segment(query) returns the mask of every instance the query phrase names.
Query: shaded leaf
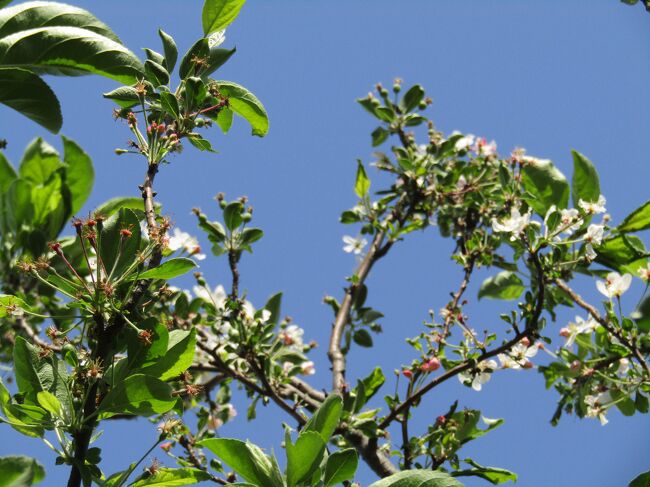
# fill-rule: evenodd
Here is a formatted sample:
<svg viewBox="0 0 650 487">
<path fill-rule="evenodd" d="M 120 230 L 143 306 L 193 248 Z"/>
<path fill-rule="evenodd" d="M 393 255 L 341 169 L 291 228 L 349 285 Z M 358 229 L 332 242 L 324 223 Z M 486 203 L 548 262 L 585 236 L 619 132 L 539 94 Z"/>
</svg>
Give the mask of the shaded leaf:
<svg viewBox="0 0 650 487">
<path fill-rule="evenodd" d="M 42 465 L 32 458 L 24 456 L 8 456 L 4 457 L 0 457 L 0 487 L 27 487 L 39 483 L 45 476 L 45 471 Z"/>
<path fill-rule="evenodd" d="M 285 444 L 287 459 L 287 483 L 288 487 L 293 487 L 308 479 L 320 464 L 322 460 L 326 444 L 318 432 L 312 431 L 304 431 L 299 436 L 295 444 L 292 444 L 288 436 Z"/>
<path fill-rule="evenodd" d="M 67 165 L 65 173 L 65 182 L 70 192 L 71 198 L 71 210 L 72 214 L 79 212 L 91 193 L 94 181 L 94 171 L 91 158 L 81 148 L 77 143 L 65 137 L 62 137 L 64 149 L 64 163 Z"/>
<path fill-rule="evenodd" d="M 336 485 L 348 480 L 352 480 L 358 466 L 358 457 L 355 449 L 349 448 L 350 449 L 339 450 L 330 455 L 327 460 L 323 477 L 323 481 L 326 487 Z"/>
<path fill-rule="evenodd" d="M 339 395 L 333 394 L 328 396 L 317 411 L 313 415 L 305 425 L 302 431 L 317 431 L 321 436 L 323 441 L 327 443 L 338 425 L 343 407 L 343 401 Z"/>
<path fill-rule="evenodd" d="M 549 208 L 554 205 L 561 209 L 566 208 L 569 200 L 569 185 L 564 175 L 555 167 L 551 161 L 541 160 L 533 164 L 525 165 L 522 169 L 522 181 L 524 188 L 533 196 L 526 199 L 530 206 L 541 216 L 545 216 Z"/>
<path fill-rule="evenodd" d="M 494 276 L 490 277 L 485 280 L 480 287 L 478 295 L 479 299 L 486 297 L 496 299 L 502 299 L 509 300 L 518 298 L 524 290 L 525 288 L 522 281 L 514 272 L 507 271 L 503 271 Z"/>
<path fill-rule="evenodd" d="M 60 105 L 56 96 L 49 86 L 40 77 L 28 70 L 19 68 L 0 68 L 0 102 L 13 109 L 54 133 L 59 131 L 63 122 Z"/>
</svg>

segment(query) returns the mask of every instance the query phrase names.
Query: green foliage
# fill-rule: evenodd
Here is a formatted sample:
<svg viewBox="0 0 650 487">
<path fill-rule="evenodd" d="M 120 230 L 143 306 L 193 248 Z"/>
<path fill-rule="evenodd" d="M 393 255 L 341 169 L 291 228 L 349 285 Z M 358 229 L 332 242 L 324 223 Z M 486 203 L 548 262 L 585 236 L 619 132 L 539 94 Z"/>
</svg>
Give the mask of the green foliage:
<svg viewBox="0 0 650 487">
<path fill-rule="evenodd" d="M 462 484 L 446 473 L 436 471 L 418 470 L 411 470 L 407 471 L 403 471 L 380 480 L 371 484 L 370 487 L 462 487 Z"/>
<path fill-rule="evenodd" d="M 117 414 L 126 414 L 148 416 L 165 413 L 173 408 L 176 401 L 171 395 L 171 387 L 161 380 L 154 377 L 142 374 L 135 374 L 116 384 L 110 391 L 102 402 L 98 412 L 101 418 L 107 418 Z"/>
<path fill-rule="evenodd" d="M 522 169 L 522 181 L 524 189 L 531 195 L 525 199 L 528 203 L 540 216 L 544 216 L 552 205 L 554 205 L 559 208 L 566 208 L 569 200 L 569 185 L 564 175 L 555 167 L 551 161 L 541 160 L 535 163 L 525 165 Z"/>
<path fill-rule="evenodd" d="M 641 474 L 636 477 L 632 480 L 628 486 L 629 487 L 646 487 L 650 486 L 650 471 Z"/>
<path fill-rule="evenodd" d="M 88 12 L 80 8 L 53 2 L 27 2 L 14 6 L 0 9 L 0 102 L 16 110 L 55 133 L 61 128 L 62 120 L 59 103 L 51 89 L 36 73 L 44 73 L 62 75 L 97 74 L 125 83 L 133 83 L 144 69 L 137 57 L 124 47 L 112 31 Z"/>
<path fill-rule="evenodd" d="M 485 280 L 480 287 L 478 295 L 479 299 L 483 297 L 498 299 L 503 299 L 510 300 L 519 298 L 525 288 L 524 284 L 518 276 L 514 272 L 506 271 L 502 271 L 495 276 L 490 277 Z"/>
<path fill-rule="evenodd" d="M 203 31 L 206 36 L 210 34 L 224 29 L 235 20 L 244 4 L 246 0 L 206 0 L 203 5 L 202 18 Z"/>
<path fill-rule="evenodd" d="M 574 171 L 572 181 L 572 198 L 574 206 L 578 207 L 580 199 L 586 202 L 596 202 L 601 194 L 599 179 L 596 169 L 592 163 L 583 155 L 576 151 L 572 151 Z"/>
<path fill-rule="evenodd" d="M 204 471 L 193 468 L 160 468 L 154 475 L 146 474 L 131 484 L 131 487 L 174 487 L 190 485 L 198 483 L 202 481 L 210 480 L 210 475 Z"/>
<path fill-rule="evenodd" d="M 27 487 L 39 483 L 45 476 L 45 472 L 43 466 L 34 459 L 23 456 L 9 456 L 5 457 L 0 457 L 0 487 Z"/>
</svg>

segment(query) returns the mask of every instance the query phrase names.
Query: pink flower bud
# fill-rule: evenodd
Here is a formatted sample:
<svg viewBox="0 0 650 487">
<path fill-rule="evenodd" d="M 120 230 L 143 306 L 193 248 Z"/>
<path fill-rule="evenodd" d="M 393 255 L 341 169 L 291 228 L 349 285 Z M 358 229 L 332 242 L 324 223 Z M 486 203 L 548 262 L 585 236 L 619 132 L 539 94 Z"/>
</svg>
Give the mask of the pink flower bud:
<svg viewBox="0 0 650 487">
<path fill-rule="evenodd" d="M 413 376 L 413 372 L 411 370 L 407 369 L 406 369 L 402 371 L 403 375 L 410 380 L 412 377 Z"/>
<path fill-rule="evenodd" d="M 432 357 L 424 362 L 420 367 L 420 369 L 424 372 L 432 372 L 440 368 L 440 360 L 436 357 Z"/>
<path fill-rule="evenodd" d="M 569 337 L 570 335 L 570 330 L 567 328 L 565 327 L 560 330 L 559 335 L 563 337 Z"/>
</svg>

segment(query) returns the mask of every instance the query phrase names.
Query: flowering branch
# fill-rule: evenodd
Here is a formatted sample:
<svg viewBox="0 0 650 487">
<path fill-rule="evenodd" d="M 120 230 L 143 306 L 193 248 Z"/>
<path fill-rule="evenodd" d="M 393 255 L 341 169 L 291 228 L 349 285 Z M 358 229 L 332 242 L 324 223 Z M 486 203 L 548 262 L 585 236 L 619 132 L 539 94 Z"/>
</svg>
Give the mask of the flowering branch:
<svg viewBox="0 0 650 487">
<path fill-rule="evenodd" d="M 595 307 L 588 303 L 562 280 L 557 278 L 554 283 L 567 294 L 571 299 L 575 303 L 586 311 L 606 330 L 615 337 L 632 353 L 635 358 L 644 368 L 647 374 L 650 376 L 650 367 L 637 347 L 606 320 L 598 311 Z"/>
</svg>

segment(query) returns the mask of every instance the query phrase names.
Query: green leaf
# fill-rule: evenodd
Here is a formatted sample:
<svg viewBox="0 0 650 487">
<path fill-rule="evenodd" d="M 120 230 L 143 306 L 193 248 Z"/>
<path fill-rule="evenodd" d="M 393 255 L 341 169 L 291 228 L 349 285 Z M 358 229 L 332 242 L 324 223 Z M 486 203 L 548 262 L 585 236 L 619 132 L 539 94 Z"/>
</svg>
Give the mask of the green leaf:
<svg viewBox="0 0 650 487">
<path fill-rule="evenodd" d="M 39 483 L 45 476 L 45 471 L 42 465 L 32 458 L 24 456 L 8 456 L 4 457 L 0 457 L 0 487 L 27 487 Z"/>
<path fill-rule="evenodd" d="M 26 341 L 23 337 L 19 336 L 16 339 L 13 350 L 13 359 L 15 372 L 15 376 L 19 391 L 22 393 L 38 392 L 48 390 L 54 379 L 54 375 L 51 364 L 40 358 L 37 349 Z"/>
<path fill-rule="evenodd" d="M 158 33 L 161 39 L 165 56 L 165 66 L 168 71 L 172 72 L 175 66 L 178 56 L 178 50 L 175 42 L 172 36 L 166 33 L 162 29 L 158 29 Z"/>
<path fill-rule="evenodd" d="M 141 232 L 139 220 L 131 209 L 121 208 L 118 213 L 113 215 L 104 222 L 101 234 L 100 253 L 103 263 L 108 273 L 116 277 L 121 275 L 129 266 L 135 262 L 138 257 L 141 238 Z M 125 237 L 120 234 L 122 229 L 128 229 L 131 233 L 131 237 Z"/>
<path fill-rule="evenodd" d="M 176 399 L 171 395 L 172 391 L 171 386 L 157 378 L 142 374 L 137 374 L 129 377 L 115 385 L 108 393 L 102 402 L 98 410 L 100 418 L 107 418 L 117 414 L 126 414 L 146 416 L 165 413 L 172 409 L 176 403 Z"/>
<path fill-rule="evenodd" d="M 159 468 L 156 473 L 145 478 L 138 479 L 133 483 L 129 487 L 146 487 L 150 486 L 161 487 L 178 487 L 195 484 L 212 478 L 209 473 L 193 468 Z"/>
<path fill-rule="evenodd" d="M 500 468 L 483 466 L 469 458 L 463 460 L 475 468 L 458 471 L 452 473 L 453 477 L 472 476 L 476 476 L 484 479 L 495 485 L 502 484 L 511 481 L 516 484 L 518 477 L 515 473 L 508 470 Z"/>
<path fill-rule="evenodd" d="M 621 273 L 629 272 L 635 274 L 639 268 L 646 266 L 647 260 L 647 251 L 641 239 L 635 235 L 622 234 L 603 240 L 600 246 L 596 248 L 597 253 L 596 262 L 611 268 Z"/>
<path fill-rule="evenodd" d="M 235 49 L 210 48 L 208 38 L 200 39 L 190 48 L 181 61 L 179 69 L 179 76 L 183 79 L 192 76 L 199 76 L 204 77 L 212 73 L 228 61 L 236 51 Z M 203 61 L 200 66 L 195 63 L 198 58 Z"/>
<path fill-rule="evenodd" d="M 0 294 L 0 319 L 10 314 L 8 310 L 12 308 L 17 307 L 23 309 L 28 308 L 24 301 L 17 297 L 12 295 Z"/>
<path fill-rule="evenodd" d="M 544 217 L 551 206 L 554 205 L 561 209 L 566 208 L 569 200 L 569 185 L 564 175 L 555 167 L 551 161 L 541 160 L 533 164 L 527 164 L 522 169 L 522 181 L 524 188 L 533 196 L 526 199 L 530 206 L 540 215 Z"/>
<path fill-rule="evenodd" d="M 165 59 L 163 55 L 159 53 L 148 48 L 143 48 L 146 54 L 148 60 L 150 60 L 164 67 L 163 64 L 164 66 Z"/>
<path fill-rule="evenodd" d="M 121 209 L 129 209 L 142 212 L 144 210 L 142 198 L 132 197 L 116 197 L 108 200 L 95 209 L 95 212 L 105 217 L 109 217 Z M 156 210 L 160 211 L 160 205 L 156 203 Z"/>
<path fill-rule="evenodd" d="M 2 37 L 32 28 L 48 26 L 68 26 L 82 28 L 99 34 L 116 42 L 120 42 L 120 40 L 107 25 L 95 18 L 92 14 L 85 10 L 77 7 L 61 3 L 51 2 L 25 2 L 4 10 L 0 11 L 0 37 Z"/>
<path fill-rule="evenodd" d="M 370 181 L 367 176 L 365 169 L 361 161 L 357 161 L 358 163 L 355 184 L 355 194 L 360 198 L 364 198 L 368 193 L 370 186 Z"/>
<path fill-rule="evenodd" d="M 62 137 L 64 149 L 64 163 L 67 165 L 65 173 L 65 181 L 71 195 L 71 213 L 75 214 L 80 211 L 87 199 L 91 193 L 94 181 L 94 171 L 91 158 L 80 147 L 77 143 L 65 137 Z"/>
<path fill-rule="evenodd" d="M 289 437 L 285 445 L 287 456 L 287 483 L 288 487 L 293 487 L 308 479 L 318 467 L 322 460 L 325 450 L 326 444 L 318 432 L 313 431 L 304 431 L 299 436 L 295 444 L 292 444 Z"/>
<path fill-rule="evenodd" d="M 163 279 L 167 280 L 185 274 L 197 266 L 193 259 L 182 257 L 177 258 L 169 259 L 157 267 L 149 269 L 137 276 L 132 276 L 131 279 L 135 279 L 137 277 L 139 279 Z"/>
<path fill-rule="evenodd" d="M 419 103 L 424 99 L 425 93 L 423 88 L 419 85 L 414 85 L 405 93 L 401 102 L 400 103 L 400 107 L 403 113 L 409 112 L 418 107 Z"/>
<path fill-rule="evenodd" d="M 271 461 L 262 451 L 259 447 L 250 443 L 234 439 L 218 438 L 199 441 L 197 445 L 207 448 L 216 455 L 239 475 L 247 481 L 258 486 L 281 487 L 281 484 L 274 482 L 273 469 Z"/>
<path fill-rule="evenodd" d="M 57 397 L 48 391 L 39 391 L 36 396 L 38 403 L 41 407 L 56 417 L 61 417 L 63 411 L 62 406 Z"/>
<path fill-rule="evenodd" d="M 50 87 L 38 76 L 27 69 L 2 67 L 0 71 L 0 102 L 13 109 L 54 133 L 59 131 L 63 122 L 59 101 Z"/>
<path fill-rule="evenodd" d="M 121 107 L 125 108 L 129 108 L 140 103 L 140 97 L 137 90 L 131 86 L 122 86 L 118 88 L 107 93 L 103 93 L 103 97 L 114 101 Z"/>
<path fill-rule="evenodd" d="M 220 80 L 217 82 L 220 92 L 224 95 L 228 97 L 230 109 L 248 121 L 251 125 L 253 134 L 262 137 L 268 132 L 269 122 L 267 113 L 261 102 L 250 92 L 244 87 L 232 82 Z"/>
<path fill-rule="evenodd" d="M 224 134 L 228 133 L 232 125 L 234 112 L 228 107 L 223 107 L 219 112 L 215 120 L 217 124 L 221 129 Z"/>
<path fill-rule="evenodd" d="M 212 147 L 211 143 L 207 140 L 200 136 L 196 135 L 188 137 L 189 142 L 198 149 L 202 151 L 206 151 L 214 153 L 218 153 Z"/>
<path fill-rule="evenodd" d="M 34 209 L 31 197 L 33 189 L 31 183 L 19 177 L 12 182 L 7 191 L 5 203 L 7 206 L 6 214 L 8 226 L 12 228 L 17 233 L 23 225 L 31 226 L 32 221 L 34 214 Z"/>
<path fill-rule="evenodd" d="M 616 230 L 621 233 L 636 232 L 650 228 L 650 201 L 648 201 L 636 209 L 626 217 Z"/>
<path fill-rule="evenodd" d="M 486 297 L 496 299 L 503 299 L 507 300 L 516 299 L 521 295 L 525 288 L 522 281 L 514 272 L 507 271 L 503 271 L 494 276 L 487 278 L 482 284 L 478 294 L 478 298 Z"/>
<path fill-rule="evenodd" d="M 373 342 L 372 337 L 367 329 L 362 328 L 355 331 L 353 335 L 353 339 L 356 344 L 360 346 L 368 348 L 373 346 Z"/>
<path fill-rule="evenodd" d="M 355 449 L 351 448 L 337 451 L 330 455 L 327 460 L 323 477 L 324 487 L 330 487 L 353 479 L 358 465 L 358 457 Z"/>
<path fill-rule="evenodd" d="M 180 116 L 180 109 L 177 97 L 173 93 L 167 92 L 161 92 L 160 97 L 160 101 L 162 108 L 174 118 L 179 120 Z"/>
<path fill-rule="evenodd" d="M 204 33 L 206 36 L 210 34 L 224 29 L 235 20 L 244 4 L 246 0 L 205 0 L 202 12 L 202 24 Z"/>
<path fill-rule="evenodd" d="M 0 37 L 0 64 L 8 67 L 21 68 L 60 75 L 98 74 L 125 84 L 134 84 L 143 71 L 142 65 L 137 57 L 122 45 L 104 36 L 83 28 L 64 26 L 51 26 L 32 28 L 28 24 L 24 29 L 15 33 Z M 0 18 L 0 31 L 3 30 L 4 19 Z"/>
<path fill-rule="evenodd" d="M 223 212 L 224 218 L 224 222 L 229 231 L 233 231 L 242 224 L 243 220 L 241 214 L 243 210 L 243 206 L 241 202 L 235 201 L 230 203 L 225 207 Z"/>
<path fill-rule="evenodd" d="M 180 330 L 174 330 L 169 333 L 168 348 L 164 356 L 151 366 L 142 369 L 143 373 L 165 380 L 169 380 L 178 376 L 192 365 L 196 343 L 196 328 L 190 331 Z"/>
<path fill-rule="evenodd" d="M 403 471 L 385 478 L 373 483 L 368 487 L 463 487 L 463 485 L 448 474 L 440 471 L 424 470 L 410 470 Z"/>
<path fill-rule="evenodd" d="M 261 239 L 264 234 L 262 230 L 258 228 L 245 228 L 240 234 L 239 238 L 241 246 L 248 246 L 253 243 Z"/>
<path fill-rule="evenodd" d="M 650 487 L 650 471 L 638 475 L 634 480 L 633 480 L 629 483 L 628 487 Z"/>
<path fill-rule="evenodd" d="M 43 185 L 49 180 L 53 173 L 63 166 L 59 158 L 59 153 L 49 144 L 39 137 L 33 140 L 26 148 L 21 161 L 19 169 L 19 176 L 28 182 L 38 185 Z"/>
<path fill-rule="evenodd" d="M 338 425 L 341 415 L 343 407 L 343 403 L 342 399 L 339 395 L 333 394 L 328 396 L 317 411 L 313 415 L 305 425 L 302 431 L 317 431 L 321 436 L 323 441 L 327 443 Z"/>
<path fill-rule="evenodd" d="M 596 202 L 601 194 L 598 174 L 594 166 L 588 158 L 574 150 L 572 152 L 574 167 L 572 182 L 572 197 L 574 206 L 577 207 L 580 200 L 587 202 Z"/>
<path fill-rule="evenodd" d="M 0 198 L 4 192 L 5 193 L 10 185 L 17 177 L 16 171 L 4 155 L 0 151 Z"/>
<path fill-rule="evenodd" d="M 143 321 L 136 324 L 140 330 L 148 330 L 151 334 L 151 344 L 144 343 L 137 332 L 129 327 L 127 340 L 128 360 L 128 364 L 130 368 L 144 367 L 153 364 L 166 354 L 169 342 L 169 332 L 166 326 L 162 324 L 154 317 L 150 317 Z"/>
<path fill-rule="evenodd" d="M 267 310 L 272 314 L 267 322 L 277 325 L 280 318 L 282 296 L 282 292 L 278 292 L 269 298 L 263 308 Z"/>
<path fill-rule="evenodd" d="M 371 133 L 372 143 L 372 147 L 376 147 L 382 144 L 390 135 L 389 131 L 382 127 L 378 127 Z"/>
<path fill-rule="evenodd" d="M 365 399 L 364 403 L 371 399 L 381 387 L 385 381 L 385 377 L 381 368 L 377 366 L 368 376 L 361 381 L 364 385 Z"/>
<path fill-rule="evenodd" d="M 170 76 L 166 69 L 161 65 L 154 61 L 149 59 L 145 61 L 144 66 L 145 73 L 147 80 L 151 82 L 155 87 L 164 86 L 168 84 L 170 80 Z"/>
</svg>

